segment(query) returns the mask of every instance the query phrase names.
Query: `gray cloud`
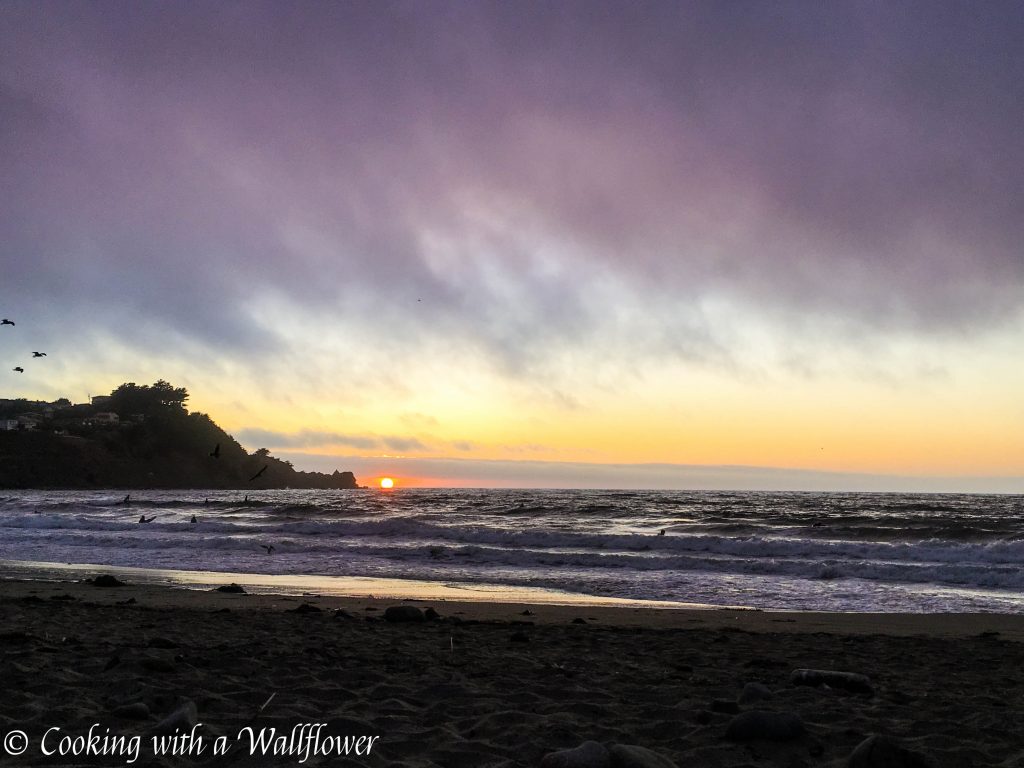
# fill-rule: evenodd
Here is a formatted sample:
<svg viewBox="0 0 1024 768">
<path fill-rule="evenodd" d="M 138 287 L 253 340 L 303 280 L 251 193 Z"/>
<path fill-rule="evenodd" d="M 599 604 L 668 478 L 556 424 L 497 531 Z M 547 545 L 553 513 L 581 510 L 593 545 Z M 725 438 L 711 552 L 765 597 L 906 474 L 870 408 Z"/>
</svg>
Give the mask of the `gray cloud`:
<svg viewBox="0 0 1024 768">
<path fill-rule="evenodd" d="M 7 208 L 0 229 L 0 262 L 12 312 L 44 318 L 61 344 L 90 344 L 109 334 L 143 353 L 297 361 L 305 344 L 271 308 L 309 315 L 365 341 L 417 350 L 436 342 L 484 356 L 508 374 L 538 373 L 553 358 L 585 349 L 593 359 L 665 354 L 715 367 L 735 365 L 735 330 L 705 311 L 708 301 L 736 306 L 786 338 L 825 317 L 838 334 L 970 334 L 1018 319 L 1024 302 L 1024 197 L 1020 189 L 1024 160 L 1024 64 L 1016 51 L 1024 20 L 1015 4 L 767 4 L 493 4 L 288 5 L 252 3 L 194 8 L 108 4 L 69 9 L 7 4 L 0 14 L 0 193 Z"/>
<path fill-rule="evenodd" d="M 252 450 L 258 447 L 283 448 L 298 448 L 332 446 L 342 446 L 364 450 L 421 451 L 428 449 L 418 438 L 402 436 L 356 435 L 328 431 L 302 430 L 287 433 L 255 428 L 243 428 L 237 432 L 237 439 Z"/>
</svg>

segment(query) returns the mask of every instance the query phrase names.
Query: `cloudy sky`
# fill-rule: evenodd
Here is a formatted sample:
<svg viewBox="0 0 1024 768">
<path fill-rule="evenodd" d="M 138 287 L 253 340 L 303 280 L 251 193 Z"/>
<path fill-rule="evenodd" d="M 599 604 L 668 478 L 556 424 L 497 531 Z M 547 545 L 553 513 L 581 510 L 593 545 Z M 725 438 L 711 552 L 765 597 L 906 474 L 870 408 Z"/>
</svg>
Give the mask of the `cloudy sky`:
<svg viewBox="0 0 1024 768">
<path fill-rule="evenodd" d="M 0 396 L 83 400 L 128 381 L 170 380 L 250 449 L 265 446 L 307 468 L 353 468 L 364 482 L 390 472 L 407 484 L 795 487 L 885 487 L 887 475 L 923 487 L 1024 490 L 1024 88 L 1024 6 L 1001 2 L 587 3 L 3 3 L 0 12 L 0 314 L 18 322 L 0 329 Z"/>
</svg>

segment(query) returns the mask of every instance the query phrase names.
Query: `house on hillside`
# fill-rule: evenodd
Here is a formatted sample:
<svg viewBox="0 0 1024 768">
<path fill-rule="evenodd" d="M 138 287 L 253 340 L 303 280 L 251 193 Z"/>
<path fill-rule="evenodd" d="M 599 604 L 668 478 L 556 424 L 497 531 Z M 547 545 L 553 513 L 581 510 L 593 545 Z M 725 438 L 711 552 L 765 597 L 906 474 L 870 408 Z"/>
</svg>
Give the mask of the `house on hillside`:
<svg viewBox="0 0 1024 768">
<path fill-rule="evenodd" d="M 17 421 L 21 428 L 28 430 L 37 428 L 43 420 L 42 414 L 32 412 L 19 415 Z"/>
</svg>

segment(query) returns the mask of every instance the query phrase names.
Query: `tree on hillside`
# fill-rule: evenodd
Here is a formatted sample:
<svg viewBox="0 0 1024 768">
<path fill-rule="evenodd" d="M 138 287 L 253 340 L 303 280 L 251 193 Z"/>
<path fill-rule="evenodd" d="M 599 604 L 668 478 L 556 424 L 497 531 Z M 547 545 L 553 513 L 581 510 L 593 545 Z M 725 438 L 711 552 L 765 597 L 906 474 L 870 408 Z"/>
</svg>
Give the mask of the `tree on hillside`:
<svg viewBox="0 0 1024 768">
<path fill-rule="evenodd" d="M 186 388 L 177 388 L 163 380 L 159 380 L 151 386 L 145 385 L 139 386 L 133 382 L 123 384 L 112 392 L 109 408 L 123 417 L 138 414 L 152 415 L 169 409 L 184 410 L 184 405 L 189 396 Z"/>
</svg>

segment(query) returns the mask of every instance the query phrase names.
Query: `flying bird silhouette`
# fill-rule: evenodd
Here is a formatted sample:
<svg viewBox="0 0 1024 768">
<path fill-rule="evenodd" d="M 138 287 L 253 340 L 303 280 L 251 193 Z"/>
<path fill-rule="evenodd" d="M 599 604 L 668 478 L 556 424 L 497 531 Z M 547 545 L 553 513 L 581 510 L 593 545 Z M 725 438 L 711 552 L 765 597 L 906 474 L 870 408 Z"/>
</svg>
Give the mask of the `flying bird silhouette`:
<svg viewBox="0 0 1024 768">
<path fill-rule="evenodd" d="M 273 553 L 275 549 L 276 548 L 272 545 L 260 545 L 260 547 L 264 549 L 267 553 L 268 555 Z"/>
<path fill-rule="evenodd" d="M 6 318 L 3 318 L 1 322 L 0 320 L 0 325 L 8 325 L 15 326 L 16 324 L 12 321 Z"/>
<path fill-rule="evenodd" d="M 13 371 L 21 373 L 25 372 L 24 371 L 24 369 L 22 367 L 18 366 L 13 368 Z"/>
<path fill-rule="evenodd" d="M 43 352 L 33 351 L 33 354 L 32 352 L 34 358 L 38 358 L 47 356 L 47 353 Z"/>
<path fill-rule="evenodd" d="M 255 475 L 248 480 L 251 482 L 257 479 L 268 469 L 269 465 L 264 465 L 264 467 L 258 471 Z"/>
<path fill-rule="evenodd" d="M 210 453 L 209 455 L 214 458 L 220 458 L 220 443 L 217 443 L 214 449 Z"/>
</svg>

